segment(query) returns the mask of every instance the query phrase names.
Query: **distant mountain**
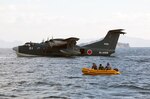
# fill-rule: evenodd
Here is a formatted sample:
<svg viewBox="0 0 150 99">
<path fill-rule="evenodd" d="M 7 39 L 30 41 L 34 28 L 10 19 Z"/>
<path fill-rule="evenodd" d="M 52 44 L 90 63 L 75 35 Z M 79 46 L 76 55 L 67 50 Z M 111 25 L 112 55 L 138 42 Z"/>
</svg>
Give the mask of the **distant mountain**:
<svg viewBox="0 0 150 99">
<path fill-rule="evenodd" d="M 150 47 L 150 40 L 147 40 L 138 38 L 123 36 L 120 37 L 118 42 L 120 42 L 122 43 L 118 43 L 117 46 L 118 47 Z M 0 48 L 12 48 L 16 46 L 24 44 L 22 41 L 16 41 L 10 42 L 2 40 L 0 40 Z M 88 38 L 90 39 L 81 39 L 79 40 L 77 45 L 83 45 L 95 42 L 103 39 L 99 39 L 95 38 L 96 39 L 92 38 Z"/>
<path fill-rule="evenodd" d="M 119 48 L 129 48 L 130 47 L 129 43 L 122 43 L 118 42 L 116 47 Z M 80 44 L 78 45 L 83 46 L 97 41 L 93 41 L 88 43 L 83 43 Z"/>
<path fill-rule="evenodd" d="M 147 40 L 138 38 L 123 36 L 122 35 L 119 39 L 117 46 L 118 47 L 150 47 L 150 40 Z M 79 39 L 79 45 L 84 45 L 89 44 L 100 40 L 102 39 L 98 39 L 94 38 L 96 39 L 81 39 L 81 42 Z"/>
<path fill-rule="evenodd" d="M 118 42 L 117 47 L 118 48 L 129 48 L 130 47 L 129 43 L 122 43 Z"/>
<path fill-rule="evenodd" d="M 20 41 L 16 41 L 10 42 L 2 40 L 0 40 L 0 48 L 12 48 L 21 44 L 24 44 Z"/>
<path fill-rule="evenodd" d="M 119 42 L 129 43 L 130 45 L 130 47 L 150 47 L 150 40 L 140 39 L 142 38 L 136 38 L 132 37 L 122 36 L 123 37 L 119 38 Z"/>
</svg>

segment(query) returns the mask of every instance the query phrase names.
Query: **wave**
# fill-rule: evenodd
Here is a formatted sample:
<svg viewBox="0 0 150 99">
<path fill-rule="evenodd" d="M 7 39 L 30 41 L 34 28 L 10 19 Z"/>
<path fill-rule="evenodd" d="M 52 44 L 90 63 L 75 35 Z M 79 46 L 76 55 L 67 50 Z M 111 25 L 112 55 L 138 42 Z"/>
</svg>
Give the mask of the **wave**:
<svg viewBox="0 0 150 99">
<path fill-rule="evenodd" d="M 126 61 L 134 61 L 140 63 L 146 62 L 150 62 L 150 56 L 126 56 L 125 59 L 126 57 Z"/>
<path fill-rule="evenodd" d="M 66 75 L 66 78 L 71 79 L 78 79 L 83 77 L 71 77 L 73 76 L 67 77 Z"/>
<path fill-rule="evenodd" d="M 150 91 L 150 89 L 145 87 L 140 86 L 133 84 L 131 85 L 113 85 L 108 87 L 119 88 L 124 88 L 122 89 L 126 88 L 136 90 L 141 90 Z"/>
<path fill-rule="evenodd" d="M 33 83 L 36 85 L 34 86 L 43 85 L 45 86 L 46 85 L 52 86 L 50 87 L 55 86 L 61 86 L 61 84 L 52 82 L 47 82 L 40 81 Z"/>
<path fill-rule="evenodd" d="M 57 96 L 49 96 L 47 97 L 42 97 L 45 99 L 55 99 L 53 98 L 60 99 L 71 99 L 67 97 Z"/>
<path fill-rule="evenodd" d="M 2 99 L 11 98 L 9 99 L 14 98 L 18 97 L 19 96 L 13 95 L 0 94 L 0 98 Z"/>
</svg>

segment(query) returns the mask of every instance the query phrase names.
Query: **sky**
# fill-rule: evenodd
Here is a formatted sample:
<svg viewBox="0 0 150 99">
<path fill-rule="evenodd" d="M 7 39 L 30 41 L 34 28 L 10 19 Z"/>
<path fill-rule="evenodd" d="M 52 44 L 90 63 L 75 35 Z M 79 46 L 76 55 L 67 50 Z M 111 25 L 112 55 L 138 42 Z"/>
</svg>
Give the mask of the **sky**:
<svg viewBox="0 0 150 99">
<path fill-rule="evenodd" d="M 57 38 L 78 37 L 81 39 L 100 38 L 104 37 L 109 30 L 116 29 L 125 29 L 124 32 L 127 32 L 126 36 L 139 38 L 143 39 L 150 40 L 150 0 L 0 0 L 0 40 L 11 41 L 28 41 L 39 42 L 44 39 L 51 38 Z"/>
</svg>

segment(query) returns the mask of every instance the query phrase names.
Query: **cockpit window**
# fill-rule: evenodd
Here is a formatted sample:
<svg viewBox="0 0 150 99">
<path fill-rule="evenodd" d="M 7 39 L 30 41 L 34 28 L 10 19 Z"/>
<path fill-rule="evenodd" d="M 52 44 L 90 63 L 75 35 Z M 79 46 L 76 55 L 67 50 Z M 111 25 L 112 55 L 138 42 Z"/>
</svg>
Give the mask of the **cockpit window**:
<svg viewBox="0 0 150 99">
<path fill-rule="evenodd" d="M 31 47 L 30 46 L 32 45 L 29 43 L 25 43 L 24 47 L 25 46 Z"/>
</svg>

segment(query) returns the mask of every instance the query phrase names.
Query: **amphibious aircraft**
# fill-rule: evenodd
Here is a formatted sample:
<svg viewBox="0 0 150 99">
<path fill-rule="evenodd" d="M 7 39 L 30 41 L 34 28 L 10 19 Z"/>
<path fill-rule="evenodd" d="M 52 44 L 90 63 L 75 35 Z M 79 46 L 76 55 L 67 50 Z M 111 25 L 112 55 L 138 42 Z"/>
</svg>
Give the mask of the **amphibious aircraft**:
<svg viewBox="0 0 150 99">
<path fill-rule="evenodd" d="M 109 30 L 107 34 L 102 40 L 94 42 L 95 43 L 87 44 L 82 46 L 76 45 L 76 43 L 79 39 L 80 38 L 72 37 L 65 39 L 51 39 L 44 42 L 38 43 L 28 42 L 23 45 L 17 46 L 19 47 L 14 47 L 13 50 L 15 50 L 18 56 L 109 56 L 114 53 L 115 53 L 115 51 L 119 36 L 121 35 L 119 34 L 125 34 L 125 32 L 121 32 L 124 30 L 122 29 L 117 29 L 113 30 Z"/>
</svg>

